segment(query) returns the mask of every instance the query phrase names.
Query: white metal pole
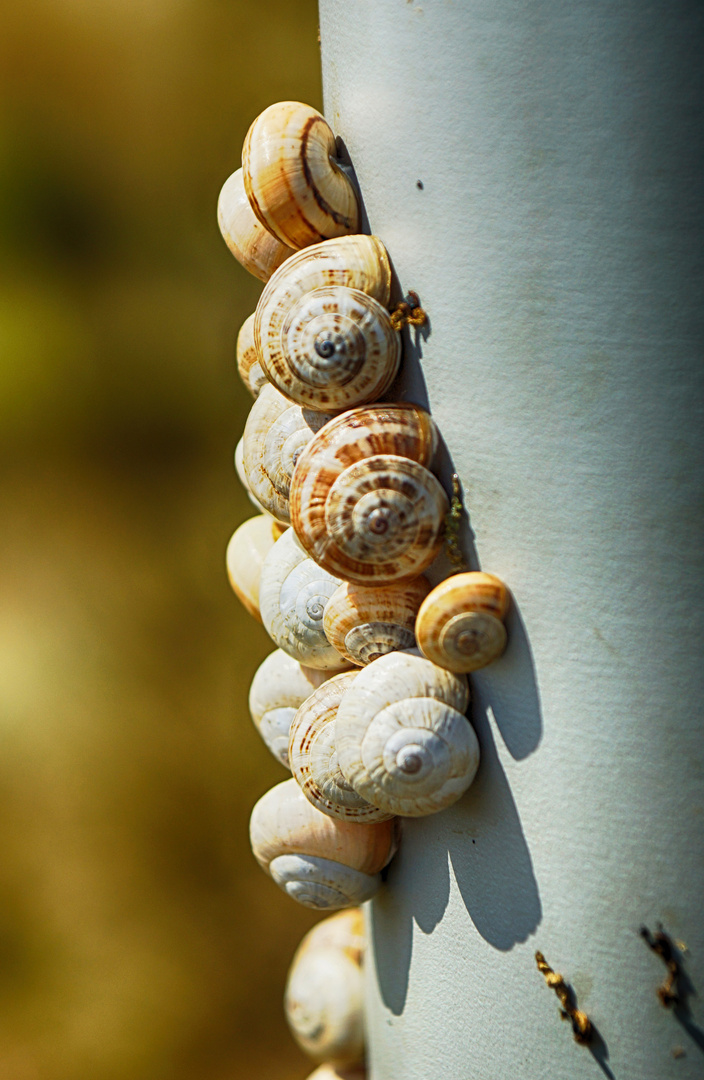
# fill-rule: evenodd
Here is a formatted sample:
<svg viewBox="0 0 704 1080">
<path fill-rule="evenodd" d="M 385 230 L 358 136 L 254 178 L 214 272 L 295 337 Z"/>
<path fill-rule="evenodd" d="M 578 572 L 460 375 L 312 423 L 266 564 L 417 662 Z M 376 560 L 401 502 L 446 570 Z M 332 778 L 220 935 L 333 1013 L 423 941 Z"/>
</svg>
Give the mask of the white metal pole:
<svg viewBox="0 0 704 1080">
<path fill-rule="evenodd" d="M 696 2 L 516 0 L 320 0 L 326 115 L 346 145 L 358 177 L 371 230 L 384 240 L 403 290 L 415 289 L 430 318 L 429 332 L 410 342 L 401 394 L 429 405 L 447 444 L 444 480 L 455 467 L 464 485 L 471 529 L 465 544 L 475 564 L 504 578 L 516 598 L 506 657 L 474 678 L 474 721 L 484 753 L 479 777 L 462 802 L 443 814 L 409 823 L 385 890 L 369 907 L 368 1013 L 372 1080 L 579 1080 L 604 1074 L 620 1080 L 696 1080 L 704 1071 L 702 643 L 702 367 L 701 90 L 704 14 Z M 689 947 L 683 963 L 697 995 L 668 1011 L 655 994 L 667 971 L 638 933 L 658 923 Z M 576 1044 L 534 960 L 536 948 L 570 983 L 600 1033 L 590 1048 Z"/>
</svg>

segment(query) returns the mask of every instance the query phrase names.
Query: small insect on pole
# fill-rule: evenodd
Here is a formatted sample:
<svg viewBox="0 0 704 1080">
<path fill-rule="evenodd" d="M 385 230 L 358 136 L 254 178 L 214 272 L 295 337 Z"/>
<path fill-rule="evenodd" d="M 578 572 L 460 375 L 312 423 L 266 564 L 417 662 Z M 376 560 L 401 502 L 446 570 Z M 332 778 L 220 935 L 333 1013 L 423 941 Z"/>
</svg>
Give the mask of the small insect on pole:
<svg viewBox="0 0 704 1080">
<path fill-rule="evenodd" d="M 473 716 L 483 761 L 477 779 L 460 803 L 433 817 L 409 821 L 385 888 L 369 905 L 368 1020 L 372 1080 L 615 1076 L 619 1080 L 693 1080 L 701 1076 L 704 1018 L 702 687 L 702 531 L 701 118 L 704 18 L 695 3 L 660 5 L 492 0 L 320 0 L 325 112 L 355 168 L 369 226 L 392 254 L 401 296 L 415 289 L 429 323 L 405 330 L 404 398 L 430 407 L 446 442 L 445 488 L 458 472 L 469 518 L 460 539 L 472 566 L 498 575 L 513 591 L 505 657 L 473 676 Z M 668 971 L 639 929 L 661 925 L 677 955 L 679 997 L 667 1007 L 658 991 Z M 583 1017 L 579 1043 L 559 1014 Z"/>
</svg>

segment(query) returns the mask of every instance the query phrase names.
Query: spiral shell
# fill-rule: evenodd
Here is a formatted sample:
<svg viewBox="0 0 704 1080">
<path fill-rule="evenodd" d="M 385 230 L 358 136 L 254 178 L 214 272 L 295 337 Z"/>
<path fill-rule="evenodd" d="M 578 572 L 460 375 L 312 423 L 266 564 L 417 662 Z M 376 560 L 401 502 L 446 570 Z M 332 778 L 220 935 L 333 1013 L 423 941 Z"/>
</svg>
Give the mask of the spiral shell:
<svg viewBox="0 0 704 1080">
<path fill-rule="evenodd" d="M 300 706 L 291 724 L 288 753 L 290 770 L 310 803 L 322 812 L 336 818 L 363 823 L 384 820 L 391 816 L 369 803 L 354 791 L 340 770 L 334 740 L 335 718 L 340 701 L 357 676 L 357 672 L 347 672 L 331 678 L 311 694 Z"/>
<path fill-rule="evenodd" d="M 302 408 L 283 396 L 273 386 L 265 385 L 250 411 L 243 434 L 243 465 L 249 488 L 257 501 L 278 521 L 289 524 L 289 493 L 292 474 L 300 453 L 314 435 L 331 417 L 327 414 Z"/>
<path fill-rule="evenodd" d="M 253 721 L 269 750 L 285 767 L 289 768 L 288 752 L 290 728 L 298 708 L 328 677 L 328 673 L 304 666 L 281 650 L 277 650 L 268 656 L 258 668 L 250 687 L 249 698 L 249 709 Z"/>
<path fill-rule="evenodd" d="M 364 948 L 363 917 L 359 907 L 338 912 L 319 923 L 305 936 L 294 956 L 288 975 L 284 1000 L 285 1015 L 292 1034 L 303 1051 L 317 1061 L 352 1065 L 364 1061 L 364 1015 L 362 963 Z"/>
<path fill-rule="evenodd" d="M 343 582 L 331 597 L 324 612 L 324 631 L 329 641 L 344 657 L 357 666 L 363 666 L 389 652 L 412 648 L 416 644 L 414 631 L 416 614 L 421 603 L 430 590 L 430 583 L 422 576 L 412 580 L 382 587 L 370 587 Z"/>
<path fill-rule="evenodd" d="M 246 270 L 265 283 L 274 272 L 293 252 L 293 248 L 284 243 L 260 222 L 252 209 L 246 194 L 242 169 L 238 169 L 226 181 L 219 195 L 217 212 L 220 231 L 230 251 Z"/>
<path fill-rule="evenodd" d="M 421 816 L 434 813 L 450 805 L 460 797 L 474 778 L 479 762 L 479 746 L 473 730 L 464 715 L 469 697 L 466 679 L 438 667 L 413 650 L 385 655 L 363 669 L 340 703 L 335 724 L 335 736 L 340 768 L 356 791 L 369 801 L 390 813 L 405 816 Z"/>
<path fill-rule="evenodd" d="M 359 211 L 357 197 L 351 182 L 335 161 L 336 144 L 334 134 L 322 115 L 310 106 L 297 102 L 285 101 L 271 105 L 258 116 L 249 129 L 243 146 L 242 161 L 245 188 L 252 210 L 261 223 L 284 244 L 299 249 L 326 239 L 359 232 Z"/>
<path fill-rule="evenodd" d="M 503 652 L 508 638 L 503 621 L 509 606 L 509 592 L 501 580 L 494 575 L 482 572 L 467 572 L 451 576 L 434 588 L 421 605 L 416 622 L 416 631 L 419 647 L 426 657 L 442 667 L 455 672 L 472 672 L 490 663 Z"/>
<path fill-rule="evenodd" d="M 264 560 L 281 534 L 280 528 L 269 515 L 260 515 L 247 520 L 235 531 L 228 544 L 226 551 L 226 565 L 229 582 L 233 590 L 250 614 L 254 616 L 258 621 L 262 621 L 259 606 L 259 591 L 261 571 Z"/>
<path fill-rule="evenodd" d="M 323 614 L 326 603 L 339 584 L 339 580 L 328 573 L 309 558 L 290 529 L 276 543 L 265 559 L 261 574 L 259 594 L 259 604 L 263 625 L 276 645 L 289 655 L 307 666 L 331 672 L 343 670 L 349 665 L 326 639 L 323 629 Z"/>
<path fill-rule="evenodd" d="M 437 439 L 435 426 L 428 413 L 416 405 L 404 404 L 353 409 L 329 421 L 300 454 L 290 489 L 290 518 L 298 539 L 313 559 L 330 572 L 352 582 L 364 585 L 383 585 L 418 576 L 433 561 L 442 544 L 445 517 L 449 506 L 444 490 L 426 466 L 432 461 Z"/>
<path fill-rule="evenodd" d="M 241 326 L 238 336 L 236 349 L 238 372 L 245 385 L 256 400 L 262 387 L 268 385 L 268 381 L 261 367 L 254 342 L 254 313 L 252 313 Z"/>
<path fill-rule="evenodd" d="M 397 846 L 397 826 L 393 820 L 364 825 L 334 819 L 319 812 L 308 802 L 293 778 L 269 790 L 254 807 L 250 821 L 250 841 L 255 857 L 264 870 L 293 898 L 307 907 L 331 910 L 355 906 L 374 895 L 381 885 L 380 871 L 392 858 Z"/>
<path fill-rule="evenodd" d="M 245 490 L 250 501 L 259 513 L 266 513 L 269 517 L 268 513 L 252 493 L 244 468 L 244 462 L 243 458 L 244 448 L 244 439 L 241 437 L 236 446 L 234 456 L 234 463 L 236 472 L 241 483 Z"/>
<path fill-rule="evenodd" d="M 261 296 L 255 312 L 254 340 L 266 377 L 284 394 L 301 405 L 333 413 L 379 398 L 391 385 L 400 361 L 400 335 L 393 329 L 386 307 L 390 296 L 391 270 L 385 247 L 377 237 L 361 235 L 327 241 L 297 253 L 272 277 Z"/>
</svg>

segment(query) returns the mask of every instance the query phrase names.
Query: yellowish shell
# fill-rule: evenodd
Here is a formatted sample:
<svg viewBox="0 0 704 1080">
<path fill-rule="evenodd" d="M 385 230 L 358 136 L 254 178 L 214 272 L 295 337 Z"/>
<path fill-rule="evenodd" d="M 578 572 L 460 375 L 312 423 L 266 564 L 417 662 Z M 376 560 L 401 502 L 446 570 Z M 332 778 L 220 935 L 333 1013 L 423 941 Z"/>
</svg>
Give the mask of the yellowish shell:
<svg viewBox="0 0 704 1080">
<path fill-rule="evenodd" d="M 322 240 L 359 232 L 359 207 L 354 187 L 335 160 L 336 146 L 334 134 L 322 115 L 316 110 L 300 102 L 285 101 L 271 105 L 258 116 L 247 133 L 242 154 L 244 182 L 250 205 L 259 221 L 284 244 L 298 250 Z"/>
<path fill-rule="evenodd" d="M 223 237 L 233 255 L 249 272 L 264 282 L 268 281 L 272 274 L 293 252 L 293 248 L 284 243 L 257 219 L 246 195 L 242 169 L 238 169 L 224 184 L 218 199 L 218 224 Z"/>
<path fill-rule="evenodd" d="M 256 348 L 267 377 L 284 395 L 305 406 L 330 413 L 379 398 L 389 387 L 399 365 L 399 334 L 392 328 L 386 309 L 390 296 L 391 268 L 385 248 L 377 237 L 358 235 L 330 240 L 298 252 L 271 278 L 256 307 L 254 332 Z"/>
<path fill-rule="evenodd" d="M 489 664 L 503 652 L 507 639 L 504 622 L 510 599 L 508 590 L 501 580 L 494 575 L 481 572 L 468 572 L 453 575 L 434 588 L 421 605 L 416 622 L 416 633 L 419 647 L 426 657 L 442 667 L 455 672 L 471 672 Z"/>
<path fill-rule="evenodd" d="M 345 1068 L 337 1068 L 336 1066 L 325 1063 L 308 1076 L 307 1080 L 367 1080 L 367 1071 L 362 1067 L 357 1067 L 349 1069 Z"/>
<path fill-rule="evenodd" d="M 334 721 L 341 699 L 357 677 L 357 672 L 353 671 L 334 676 L 317 689 L 301 704 L 291 724 L 288 753 L 289 767 L 308 801 L 319 810 L 332 817 L 362 823 L 385 820 L 392 816 L 372 805 L 356 793 L 340 770 L 334 739 Z"/>
<path fill-rule="evenodd" d="M 432 461 L 437 439 L 436 428 L 427 412 L 412 404 L 356 408 L 333 419 L 321 429 L 300 455 L 290 489 L 290 519 L 299 541 L 317 563 L 345 580 L 364 585 L 385 585 L 420 575 L 428 567 L 440 550 L 449 503 L 442 487 L 426 466 Z"/>
<path fill-rule="evenodd" d="M 249 698 L 249 708 L 252 719 L 266 745 L 281 764 L 289 768 L 288 754 L 290 727 L 299 707 L 329 676 L 326 672 L 304 666 L 281 650 L 276 650 L 267 657 L 258 668 L 250 687 Z"/>
<path fill-rule="evenodd" d="M 331 644 L 346 658 L 358 666 L 363 666 L 389 652 L 412 648 L 415 644 L 415 618 L 421 603 L 430 590 L 430 582 L 423 576 L 411 580 L 382 587 L 356 585 L 345 581 L 330 598 L 324 612 L 324 631 Z"/>
<path fill-rule="evenodd" d="M 282 532 L 278 525 L 269 515 L 260 515 L 247 520 L 235 531 L 228 544 L 226 551 L 226 568 L 231 587 L 249 613 L 261 622 L 262 618 L 259 607 L 259 588 L 262 566 L 265 558 Z"/>
<path fill-rule="evenodd" d="M 254 398 L 257 398 L 262 387 L 268 385 L 268 381 L 261 367 L 254 342 L 254 312 L 243 323 L 238 335 L 236 352 L 238 369 L 241 379 Z"/>
<path fill-rule="evenodd" d="M 243 437 L 243 465 L 250 491 L 265 510 L 282 523 L 290 524 L 289 495 L 291 478 L 300 453 L 314 435 L 331 417 L 327 414 L 302 408 L 283 396 L 272 386 L 266 385 L 261 391 L 248 416 Z"/>
<path fill-rule="evenodd" d="M 360 908 L 351 908 L 332 915 L 316 925 L 304 938 L 294 956 L 288 975 L 284 1003 L 285 1015 L 292 1033 L 301 1048 L 316 1061 L 351 1065 L 364 1061 L 364 995 L 362 965 L 365 945 L 362 914 Z"/>
<path fill-rule="evenodd" d="M 308 802 L 293 778 L 269 790 L 254 807 L 250 821 L 250 841 L 255 857 L 264 870 L 291 896 L 306 907 L 331 910 L 355 906 L 372 896 L 381 885 L 380 871 L 392 858 L 398 844 L 398 828 L 393 820 L 364 825 L 338 820 L 322 814 Z"/>
<path fill-rule="evenodd" d="M 244 440 L 242 437 L 238 442 L 235 449 L 234 460 L 235 468 L 239 479 L 246 492 L 251 503 L 260 513 L 267 513 L 253 494 L 250 487 L 244 468 L 244 462 L 243 458 L 244 450 Z"/>
</svg>

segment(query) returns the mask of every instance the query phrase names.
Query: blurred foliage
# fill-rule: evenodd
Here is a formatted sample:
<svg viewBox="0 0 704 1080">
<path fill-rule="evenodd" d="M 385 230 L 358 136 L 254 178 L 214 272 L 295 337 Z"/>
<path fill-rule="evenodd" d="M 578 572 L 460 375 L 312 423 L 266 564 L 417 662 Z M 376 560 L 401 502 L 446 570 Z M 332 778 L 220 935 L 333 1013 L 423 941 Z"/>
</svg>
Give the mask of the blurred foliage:
<svg viewBox="0 0 704 1080">
<path fill-rule="evenodd" d="M 223 554 L 230 533 L 252 511 L 234 476 L 231 455 L 251 403 L 235 376 L 234 341 L 240 324 L 253 308 L 261 286 L 235 263 L 216 231 L 215 206 L 219 187 L 236 166 L 247 126 L 265 105 L 286 97 L 321 105 L 316 4 L 211 0 L 5 0 L 0 17 L 0 545 L 3 602 L 0 617 L 0 930 L 0 1077 L 18 1080 L 221 1080 L 252 1075 L 265 1080 L 300 1080 L 312 1070 L 286 1032 L 281 1003 L 285 975 L 295 946 L 316 917 L 288 900 L 256 867 L 247 842 L 248 814 L 257 797 L 286 775 L 259 741 L 246 709 L 249 681 L 271 645 L 228 590 Z"/>
</svg>

